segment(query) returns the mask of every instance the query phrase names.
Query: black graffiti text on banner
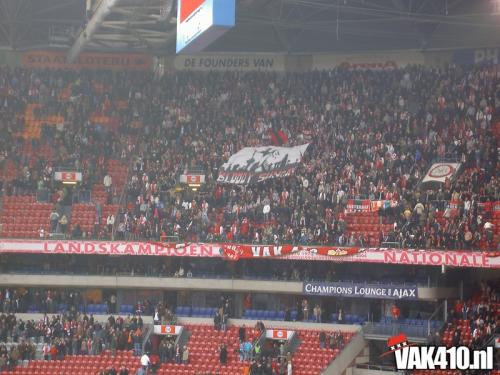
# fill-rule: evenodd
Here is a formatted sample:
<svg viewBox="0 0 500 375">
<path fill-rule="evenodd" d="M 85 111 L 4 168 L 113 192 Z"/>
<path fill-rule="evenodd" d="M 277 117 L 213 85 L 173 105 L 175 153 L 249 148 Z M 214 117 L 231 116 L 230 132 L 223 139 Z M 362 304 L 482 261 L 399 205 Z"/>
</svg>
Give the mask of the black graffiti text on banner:
<svg viewBox="0 0 500 375">
<path fill-rule="evenodd" d="M 222 183 L 241 184 L 247 184 L 259 182 L 272 178 L 286 177 L 291 175 L 295 169 L 300 163 L 305 152 L 309 144 L 299 145 L 301 146 L 289 147 L 278 147 L 274 146 L 254 147 L 247 147 L 232 155 L 227 162 L 223 164 L 219 171 L 218 182 Z"/>
</svg>

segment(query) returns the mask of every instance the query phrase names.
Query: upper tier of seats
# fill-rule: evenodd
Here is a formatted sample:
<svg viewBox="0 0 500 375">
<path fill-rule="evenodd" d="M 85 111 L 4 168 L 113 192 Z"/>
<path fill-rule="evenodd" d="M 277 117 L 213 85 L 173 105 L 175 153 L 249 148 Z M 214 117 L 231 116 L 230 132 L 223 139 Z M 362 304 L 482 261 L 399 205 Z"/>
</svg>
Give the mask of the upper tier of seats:
<svg viewBox="0 0 500 375">
<path fill-rule="evenodd" d="M 226 240 L 239 242 L 362 245 L 378 245 L 382 242 L 396 242 L 410 247 L 495 249 L 498 242 L 498 221 L 493 212 L 483 210 L 483 203 L 499 200 L 498 155 L 500 94 L 497 89 L 500 78 L 498 67 L 430 69 L 418 65 L 389 71 L 354 71 L 339 69 L 329 72 L 292 73 L 283 75 L 256 73 L 168 73 L 161 80 L 143 73 L 29 71 L 0 69 L 0 76 L 8 90 L 2 90 L 4 105 L 0 111 L 0 130 L 4 136 L 0 142 L 0 178 L 4 195 L 34 195 L 36 191 L 55 188 L 49 181 L 54 168 L 71 166 L 83 170 L 83 186 L 92 191 L 93 202 L 118 203 L 124 187 L 124 204 L 116 218 L 116 236 L 122 239 L 158 239 L 173 236 L 181 240 L 200 241 Z M 273 133 L 282 131 L 286 145 L 312 143 L 292 177 L 268 181 L 248 188 L 216 184 L 218 170 L 231 154 L 246 146 L 267 145 L 278 142 Z M 463 166 L 457 178 L 434 191 L 420 190 L 419 182 L 434 160 L 459 160 Z M 378 220 L 365 221 L 356 215 L 343 216 L 348 198 L 395 201 L 399 207 Z M 173 193 L 180 174 L 191 169 L 204 170 L 207 182 L 196 192 Z M 435 211 L 451 200 L 460 202 L 457 213 L 443 217 Z M 7 228 L 2 236 L 37 236 L 30 228 L 15 229 Z M 112 188 L 105 190 L 101 179 L 109 172 L 113 180 Z M 78 223 L 89 227 L 88 220 L 73 219 Z M 265 205 L 270 205 L 270 213 L 262 213 Z M 491 229 L 484 229 L 487 222 L 496 225 Z"/>
</svg>

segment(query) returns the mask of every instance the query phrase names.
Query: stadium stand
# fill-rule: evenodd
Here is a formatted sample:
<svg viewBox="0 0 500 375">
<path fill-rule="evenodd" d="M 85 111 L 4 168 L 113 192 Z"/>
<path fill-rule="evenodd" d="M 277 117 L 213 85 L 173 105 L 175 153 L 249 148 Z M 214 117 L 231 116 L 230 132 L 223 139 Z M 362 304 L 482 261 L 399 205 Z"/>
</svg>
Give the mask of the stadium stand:
<svg viewBox="0 0 500 375">
<path fill-rule="evenodd" d="M 500 304 L 497 299 L 497 295 L 496 290 L 499 285 L 490 285 L 483 283 L 480 290 L 471 300 L 465 301 L 457 301 L 452 312 L 450 321 L 447 323 L 441 339 L 441 343 L 449 347 L 454 346 L 466 346 L 476 349 L 482 349 L 486 342 L 496 330 L 500 315 Z"/>
<path fill-rule="evenodd" d="M 28 225 L 2 209 L 2 236 L 7 237 L 40 237 L 40 228 L 47 232 L 47 223 L 34 205 L 34 194 L 48 188 L 54 204 L 66 198 L 67 189 L 55 190 L 42 175 L 58 167 L 69 166 L 81 169 L 91 194 L 91 204 L 117 204 L 124 187 L 127 202 L 116 215 L 117 237 L 129 239 L 159 239 L 162 235 L 200 241 L 221 240 L 261 243 L 279 242 L 378 245 L 382 242 L 395 242 L 408 247 L 494 249 L 498 241 L 498 213 L 493 213 L 491 205 L 498 197 L 496 165 L 498 127 L 492 100 L 498 75 L 494 66 L 472 70 L 450 67 L 442 72 L 419 66 L 382 72 L 339 70 L 320 73 L 289 74 L 282 77 L 251 74 L 239 77 L 229 74 L 171 73 L 158 80 L 136 73 L 113 74 L 102 72 L 69 73 L 1 70 L 6 82 L 22 81 L 22 87 L 10 84 L 11 94 L 6 97 L 7 110 L 2 111 L 7 135 L 2 143 L 4 200 L 8 207 L 11 196 L 24 196 L 23 212 L 37 212 L 37 221 Z M 245 145 L 273 143 L 269 132 L 274 129 L 284 132 L 289 145 L 313 141 L 304 163 L 293 178 L 263 183 L 259 191 L 218 185 L 216 171 L 225 158 Z M 463 169 L 458 178 L 434 192 L 419 192 L 418 183 L 432 161 L 444 159 L 462 161 Z M 198 167 L 206 172 L 207 182 L 194 197 L 189 193 L 176 200 L 165 192 L 176 186 L 178 177 L 185 169 Z M 376 214 L 344 214 L 348 199 L 395 200 L 398 210 Z M 81 217 L 79 206 L 68 228 L 83 227 L 82 235 L 97 238 L 110 236 L 102 223 L 105 219 L 102 213 L 99 228 L 91 228 L 89 207 Z M 425 104 L 408 124 L 410 106 L 415 96 Z M 457 213 L 445 212 L 445 202 L 461 201 Z M 107 170 L 112 178 L 112 189 L 106 190 L 102 182 Z M 113 126 L 106 126 L 109 117 L 120 123 L 120 137 Z M 269 218 L 261 213 L 264 204 L 272 206 Z M 337 86 L 343 82 L 341 95 L 333 95 Z M 47 90 L 54 90 L 55 96 L 47 101 Z M 44 155 L 36 164 L 30 155 Z M 250 107 L 252 115 L 238 120 Z M 294 99 L 298 93 L 308 93 L 299 101 Z M 391 134 L 380 131 L 388 125 L 392 128 Z M 354 84 L 363 81 L 365 92 Z M 464 90 L 464 83 L 478 82 L 479 86 L 468 85 Z M 334 160 L 334 169 L 324 168 Z M 393 87 L 380 94 L 381 87 Z M 68 235 L 81 235 L 79 230 Z M 72 96 L 62 95 L 69 90 Z"/>
<path fill-rule="evenodd" d="M 464 66 L 439 62 L 440 67 L 396 64 L 377 69 L 358 69 L 347 63 L 330 70 L 267 72 L 211 72 L 175 70 L 173 65 L 164 71 L 59 70 L 0 67 L 0 239 L 33 239 L 24 243 L 46 246 L 36 254 L 19 253 L 0 242 L 0 373 L 27 375 L 135 375 L 144 352 L 155 358 L 154 375 L 291 375 L 319 375 L 348 354 L 350 364 L 388 364 L 375 353 L 399 332 L 423 343 L 481 349 L 500 333 L 500 304 L 492 259 L 500 253 L 500 186 L 498 165 L 500 137 L 500 64 Z M 244 185 L 218 183 L 221 166 L 241 148 L 259 146 L 295 146 L 311 143 L 291 176 Z M 332 246 L 331 263 L 296 254 L 275 259 L 229 259 L 229 244 L 276 245 L 318 245 Z M 407 265 L 386 259 L 396 247 L 415 255 L 427 253 L 413 250 L 437 250 L 434 259 L 449 258 L 461 267 L 434 263 L 431 255 L 425 271 L 416 259 Z M 335 283 L 381 290 L 411 288 L 417 295 L 408 298 L 364 293 L 324 292 Z M 455 175 L 431 189 L 421 180 L 436 162 L 461 164 Z M 284 344 L 267 339 L 263 324 L 293 327 L 295 342 Z M 173 325 L 185 319 L 183 336 L 163 338 L 141 319 Z M 99 240 L 109 240 L 110 254 L 120 244 L 141 241 L 137 255 L 102 256 Z M 94 255 L 80 255 L 79 243 L 56 241 L 69 247 L 68 254 L 51 254 L 49 239 L 86 240 Z M 185 252 L 176 256 L 152 256 L 142 247 L 144 242 L 168 244 Z M 340 23 L 339 15 L 357 6 L 337 1 L 337 39 L 357 18 Z M 213 257 L 185 257 L 190 245 L 202 247 L 217 242 Z M 332 256 L 342 247 L 355 249 L 362 261 L 349 263 Z M 82 173 L 80 183 L 64 184 L 54 178 L 57 172 Z M 205 177 L 200 186 L 188 186 L 180 177 L 195 172 Z M 414 375 L 462 375 L 457 370 L 422 371 Z M 471 297 L 468 289 L 484 277 L 480 293 Z M 330 7 L 326 1 L 303 1 L 292 4 Z M 374 250 L 378 263 L 363 262 L 362 255 Z M 107 8 L 118 20 L 121 16 L 118 1 Z M 44 314 L 41 319 L 20 320 L 21 314 Z M 434 22 L 432 14 L 422 15 L 417 25 Z M 459 295 L 469 296 L 449 309 L 448 303 Z M 239 10 L 254 6 L 252 1 L 239 1 Z M 172 10 L 162 2 L 161 20 Z M 425 0 L 420 9 L 441 6 Z M 237 326 L 239 317 L 255 327 Z M 445 3 L 447 23 L 455 22 Z M 417 7 L 409 1 L 408 20 Z M 476 255 L 481 258 L 481 274 L 476 269 Z M 317 289 L 309 294 L 310 281 L 316 281 Z M 127 25 L 149 22 L 127 20 Z"/>
</svg>

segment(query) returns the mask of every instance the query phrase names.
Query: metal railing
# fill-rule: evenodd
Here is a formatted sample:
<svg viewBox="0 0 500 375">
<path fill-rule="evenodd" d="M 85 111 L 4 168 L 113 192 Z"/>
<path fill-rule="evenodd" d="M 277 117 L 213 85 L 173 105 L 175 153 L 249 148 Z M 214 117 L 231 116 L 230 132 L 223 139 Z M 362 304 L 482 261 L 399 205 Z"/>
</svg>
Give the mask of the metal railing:
<svg viewBox="0 0 500 375">
<path fill-rule="evenodd" d="M 146 324 L 147 330 L 146 334 L 143 337 L 142 343 L 141 347 L 142 353 L 145 353 L 145 347 L 147 342 L 152 334 L 154 330 L 154 325 Z"/>
<path fill-rule="evenodd" d="M 250 359 L 253 360 L 254 358 L 254 349 L 257 344 L 259 344 L 261 352 L 262 355 L 262 350 L 264 346 L 264 344 L 266 337 L 266 331 L 264 330 L 261 334 L 257 340 L 255 340 L 251 347 L 250 355 Z"/>
<path fill-rule="evenodd" d="M 427 322 L 427 329 L 428 327 L 427 334 L 429 336 L 435 333 L 437 329 L 432 330 L 433 327 L 431 327 L 431 322 L 440 315 L 443 317 L 443 320 L 446 320 L 444 314 L 445 316 L 446 307 L 446 303 L 443 301 L 430 316 Z"/>
<path fill-rule="evenodd" d="M 435 320 L 428 319 L 426 323 L 419 325 L 409 324 L 403 321 L 397 321 L 385 323 L 366 323 L 363 327 L 363 332 L 365 336 L 378 336 L 384 338 L 403 333 L 413 340 L 417 340 L 420 342 L 427 342 L 430 335 L 440 330 L 444 322 Z"/>
</svg>

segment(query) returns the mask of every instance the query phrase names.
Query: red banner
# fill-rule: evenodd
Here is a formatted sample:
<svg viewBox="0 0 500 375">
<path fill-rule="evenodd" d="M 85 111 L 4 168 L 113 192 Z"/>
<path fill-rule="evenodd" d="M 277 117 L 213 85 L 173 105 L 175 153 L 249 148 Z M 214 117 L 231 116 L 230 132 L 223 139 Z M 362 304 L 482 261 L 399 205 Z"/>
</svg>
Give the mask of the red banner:
<svg viewBox="0 0 500 375">
<path fill-rule="evenodd" d="M 228 259 L 236 261 L 242 258 L 246 259 L 251 258 L 274 257 L 280 257 L 299 252 L 305 252 L 317 255 L 321 255 L 331 257 L 336 257 L 351 256 L 363 251 L 364 249 L 352 247 L 329 247 L 323 246 L 319 247 L 286 245 L 274 246 L 248 245 L 230 244 L 222 244 L 222 249 L 223 253 Z"/>
<path fill-rule="evenodd" d="M 6 240 L 0 240 L 0 253 L 55 254 L 109 255 L 156 256 L 207 257 L 225 257 L 232 260 L 245 259 L 262 259 L 279 258 L 291 260 L 344 262 L 349 263 L 369 263 L 415 265 L 486 268 L 500 268 L 500 252 L 463 251 L 449 250 L 430 250 L 375 248 L 339 247 L 329 246 L 257 245 L 246 245 L 217 243 L 213 244 L 197 243 L 181 243 L 177 244 L 154 242 L 86 241 Z"/>
<path fill-rule="evenodd" d="M 66 59 L 66 53 L 59 51 L 31 51 L 23 53 L 21 59 L 23 67 L 37 69 L 94 69 L 141 70 L 152 70 L 152 57 L 148 55 L 142 54 L 106 53 L 81 53 L 74 63 L 69 63 Z"/>
</svg>

